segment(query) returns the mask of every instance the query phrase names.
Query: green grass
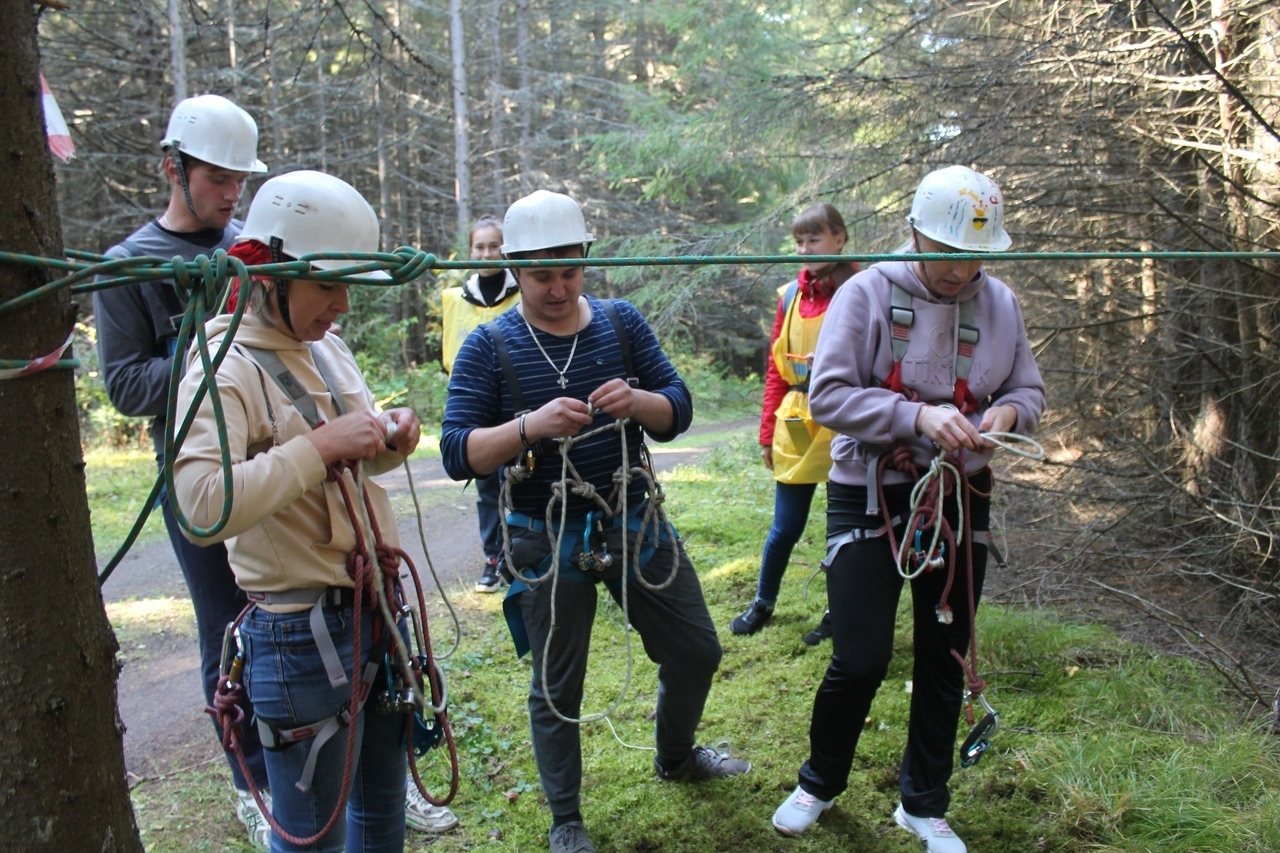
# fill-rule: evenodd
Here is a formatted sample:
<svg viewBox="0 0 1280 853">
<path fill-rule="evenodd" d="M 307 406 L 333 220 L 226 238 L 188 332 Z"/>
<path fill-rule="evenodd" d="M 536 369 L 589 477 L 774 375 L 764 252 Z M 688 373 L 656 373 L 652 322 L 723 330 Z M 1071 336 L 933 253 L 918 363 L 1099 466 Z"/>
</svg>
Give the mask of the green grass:
<svg viewBox="0 0 1280 853">
<path fill-rule="evenodd" d="M 102 563 L 116 552 L 135 523 L 158 474 L 152 450 L 97 448 L 85 449 L 85 473 L 95 551 Z M 152 512 L 134 546 L 144 545 L 167 538 L 164 523 L 158 512 Z"/>
<path fill-rule="evenodd" d="M 628 662 L 620 612 L 609 603 L 597 618 L 584 712 L 600 711 L 616 696 L 629 664 L 634 668 L 628 699 L 613 719 L 617 739 L 604 722 L 583 727 L 583 812 L 601 851 L 919 851 L 912 839 L 893 824 L 899 758 L 904 743 L 910 671 L 909 614 L 900 611 L 896 656 L 870 714 L 846 792 L 803 839 L 781 839 L 770 826 L 769 816 L 793 786 L 805 754 L 812 697 L 825 669 L 829 646 L 810 650 L 798 640 L 820 615 L 826 595 L 819 575 L 805 601 L 802 591 L 822 552 L 821 506 L 797 550 L 772 624 L 753 638 L 734 637 L 723 626 L 749 602 L 772 505 L 772 481 L 758 462 L 751 431 L 705 455 L 699 466 L 678 468 L 664 478 L 671 514 L 697 566 L 726 652 L 704 714 L 701 742 L 725 742 L 755 765 L 745 777 L 697 786 L 659 782 L 651 770 L 652 752 L 622 746 L 650 747 L 657 675 L 634 637 Z M 1123 642 L 1101 627 L 1071 623 L 1048 612 L 989 605 L 979 614 L 980 661 L 1004 727 L 981 764 L 953 776 L 951 821 L 975 852 L 994 853 L 1101 851 L 1280 851 L 1280 764 L 1275 741 L 1245 718 L 1209 673 L 1189 662 Z M 454 806 L 463 826 L 441 838 L 410 835 L 409 850 L 545 850 L 549 816 L 540 798 L 525 709 L 529 663 L 514 658 L 496 597 L 463 593 L 458 599 L 465 632 L 462 648 L 448 664 L 452 718 L 461 757 L 461 788 Z M 240 849 L 221 761 L 145 782 L 135 789 L 135 803 L 150 850 Z M 437 791 L 443 785 L 437 750 L 427 773 Z M 448 635 L 442 615 L 432 623 L 437 638 Z"/>
</svg>

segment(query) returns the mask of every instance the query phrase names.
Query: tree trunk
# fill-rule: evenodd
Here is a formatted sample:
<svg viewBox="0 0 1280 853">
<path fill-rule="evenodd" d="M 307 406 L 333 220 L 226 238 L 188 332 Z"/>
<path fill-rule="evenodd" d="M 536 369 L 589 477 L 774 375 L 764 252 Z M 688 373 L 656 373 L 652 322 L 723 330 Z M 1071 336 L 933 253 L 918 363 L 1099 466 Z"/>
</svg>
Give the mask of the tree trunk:
<svg viewBox="0 0 1280 853">
<path fill-rule="evenodd" d="M 469 226 L 471 218 L 470 208 L 471 184 L 469 142 L 469 123 L 465 61 L 466 57 L 461 4 L 461 0 L 450 0 L 450 36 L 452 63 L 455 157 L 455 198 L 457 206 L 458 232 L 464 232 Z"/>
<path fill-rule="evenodd" d="M 0 464 L 0 704 L 6 716 L 5 748 L 0 751 L 0 849 L 61 851 L 142 851 L 125 782 L 121 724 L 116 709 L 117 645 L 106 618 L 97 580 L 77 423 L 73 373 L 51 369 L 25 378 L 0 380 L 0 433 L 8 438 Z M 44 257 L 63 257 L 51 160 L 45 136 L 38 76 L 35 7 L 27 0 L 0 0 L 5 27 L 0 28 L 0 104 L 9 120 L 0 124 L 0 198 L 0 232 L 5 250 Z M 67 290 L 21 309 L 0 314 L 0 357 L 29 359 L 50 352 L 66 339 L 76 315 Z M 51 280 L 51 271 L 0 264 L 0 303 Z"/>
<path fill-rule="evenodd" d="M 532 133 L 534 100 L 531 63 L 530 20 L 529 0 L 516 0 L 516 43 L 518 91 L 517 95 L 520 145 L 519 149 L 520 185 L 522 195 L 532 188 L 533 170 Z"/>
<path fill-rule="evenodd" d="M 228 60 L 232 86 L 232 99 L 235 103 L 240 104 L 239 75 L 236 35 L 235 0 L 227 0 L 227 22 Z"/>
<path fill-rule="evenodd" d="M 491 7 L 490 29 L 492 57 L 490 76 L 492 112 L 490 134 L 490 141 L 493 199 L 491 210 L 500 216 L 505 208 L 504 178 L 502 165 L 505 146 L 504 128 L 505 118 L 505 93 L 502 74 L 504 58 L 501 47 L 502 16 L 500 0 L 492 0 Z"/>
<path fill-rule="evenodd" d="M 185 37 L 178 0 L 168 0 L 168 13 L 170 29 L 171 59 L 171 69 L 175 104 L 187 98 Z"/>
</svg>

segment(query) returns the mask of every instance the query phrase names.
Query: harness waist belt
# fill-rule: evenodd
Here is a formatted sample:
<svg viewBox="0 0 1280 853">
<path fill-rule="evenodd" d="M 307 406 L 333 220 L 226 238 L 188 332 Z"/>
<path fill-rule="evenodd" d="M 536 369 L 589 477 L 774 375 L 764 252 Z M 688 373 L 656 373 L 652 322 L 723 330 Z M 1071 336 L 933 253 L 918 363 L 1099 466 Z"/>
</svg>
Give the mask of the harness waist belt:
<svg viewBox="0 0 1280 853">
<path fill-rule="evenodd" d="M 355 588 L 330 586 L 323 588 L 302 588 L 271 592 L 245 592 L 248 600 L 257 604 L 278 605 L 312 605 L 320 603 L 324 606 L 339 608 L 354 606 Z"/>
<path fill-rule="evenodd" d="M 789 390 L 794 391 L 798 391 L 804 393 L 809 393 L 809 383 L 806 379 L 805 383 L 793 384 L 789 386 Z"/>
<path fill-rule="evenodd" d="M 545 532 L 547 528 L 545 521 L 534 518 L 524 513 L 512 512 L 506 516 L 506 521 L 509 526 L 524 528 L 536 532 Z M 615 514 L 608 519 L 599 521 L 602 530 L 613 530 L 623 527 L 623 520 L 621 515 Z M 566 521 L 563 529 L 565 533 L 581 533 L 585 528 L 585 519 L 570 519 Z M 646 500 L 639 503 L 635 508 L 630 511 L 630 518 L 634 519 L 642 512 L 647 504 Z"/>
</svg>

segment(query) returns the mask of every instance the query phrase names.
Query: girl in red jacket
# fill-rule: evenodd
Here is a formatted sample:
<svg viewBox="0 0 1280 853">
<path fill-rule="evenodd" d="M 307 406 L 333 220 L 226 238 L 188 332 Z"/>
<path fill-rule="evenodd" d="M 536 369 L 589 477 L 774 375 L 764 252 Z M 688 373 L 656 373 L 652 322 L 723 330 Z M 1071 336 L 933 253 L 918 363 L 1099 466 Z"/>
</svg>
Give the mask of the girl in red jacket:
<svg viewBox="0 0 1280 853">
<path fill-rule="evenodd" d="M 763 463 L 772 470 L 776 481 L 775 514 L 763 551 L 756 596 L 746 611 L 731 622 L 732 633 L 744 635 L 754 634 L 770 620 L 792 550 L 804 531 L 817 483 L 827 483 L 832 432 L 814 423 L 808 408 L 808 374 L 825 314 L 835 290 L 858 270 L 854 263 L 825 261 L 805 264 L 796 280 L 778 290 L 780 297 L 774 324 L 765 386 L 760 433 Z M 799 214 L 791 225 L 798 255 L 840 255 L 848 238 L 842 215 L 829 203 L 815 203 Z M 804 638 L 813 646 L 830 634 L 825 615 L 822 623 Z"/>
</svg>

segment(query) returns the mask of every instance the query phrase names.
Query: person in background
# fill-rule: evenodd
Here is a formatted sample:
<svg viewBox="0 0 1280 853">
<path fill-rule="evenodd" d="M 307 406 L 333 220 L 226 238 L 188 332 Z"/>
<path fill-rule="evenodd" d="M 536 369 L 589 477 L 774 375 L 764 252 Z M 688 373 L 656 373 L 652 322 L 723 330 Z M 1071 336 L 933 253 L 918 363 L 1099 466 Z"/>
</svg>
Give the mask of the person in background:
<svg viewBox="0 0 1280 853">
<path fill-rule="evenodd" d="M 441 359 L 446 373 L 451 373 L 457 353 L 471 331 L 513 307 L 520 301 L 520 291 L 515 277 L 507 269 L 481 269 L 468 277 L 461 286 L 446 288 L 442 293 L 442 314 Z M 503 578 L 499 568 L 502 550 L 499 513 L 500 474 L 495 472 L 475 478 L 478 521 L 485 562 L 475 588 L 479 593 L 494 593 L 502 588 Z M 493 215 L 483 215 L 472 226 L 469 238 L 469 257 L 474 260 L 500 260 L 503 235 L 499 221 Z"/>
<path fill-rule="evenodd" d="M 257 154 L 258 130 L 253 117 L 232 102 L 215 94 L 185 99 L 174 108 L 162 143 L 162 171 L 170 192 L 164 212 L 106 251 L 109 258 L 150 257 L 191 259 L 230 247 L 243 225 L 233 216 L 250 175 L 267 171 Z M 100 361 L 108 396 L 118 411 L 127 416 L 148 416 L 158 464 L 163 467 L 165 416 L 176 341 L 187 305 L 171 279 L 136 283 L 93 292 Z M 191 596 L 196 619 L 202 682 L 207 706 L 216 691 L 224 630 L 247 603 L 237 586 L 223 544 L 195 545 L 181 535 L 167 496 L 160 503 L 168 535 Z M 236 797 L 235 811 L 255 847 L 265 848 L 269 829 L 235 760 L 228 756 Z M 266 787 L 267 775 L 256 730 L 247 731 L 242 748 L 257 786 Z M 252 717 L 253 707 L 247 700 L 242 704 L 247 718 Z"/>
<path fill-rule="evenodd" d="M 626 513 L 619 504 L 607 512 L 583 495 L 566 493 L 563 505 L 552 495 L 561 478 L 564 447 L 553 440 L 587 435 L 567 453 L 573 469 L 603 497 L 614 491 L 613 475 L 624 462 L 631 470 L 640 466 L 643 433 L 667 442 L 688 428 L 692 418 L 692 397 L 642 316 L 630 303 L 584 296 L 582 265 L 518 269 L 521 305 L 471 333 L 459 352 L 450 381 L 441 444 L 445 470 L 458 481 L 486 474 L 520 457 L 528 475 L 513 482 L 509 516 L 514 579 L 503 606 L 519 653 L 533 652 L 532 679 L 528 696 L 531 736 L 542 788 L 552 815 L 550 853 L 595 853 L 581 814 L 582 752 L 578 718 L 584 690 L 590 638 L 601 581 L 621 605 L 625 589 L 628 621 L 641 637 L 647 655 L 658 665 L 655 771 L 660 779 L 702 781 L 745 773 L 751 765 L 695 744 L 695 735 L 722 651 L 695 571 L 682 544 L 666 525 L 641 531 L 647 493 L 646 481 L 633 475 L 626 489 Z M 585 258 L 592 240 L 578 202 L 566 195 L 540 190 L 512 204 L 505 215 L 503 255 L 514 261 Z M 545 520 L 549 506 L 565 519 L 557 555 Z M 626 420 L 626 444 L 617 429 L 592 430 Z M 546 577 L 555 564 L 560 572 L 555 583 L 531 580 Z M 629 566 L 623 567 L 623 539 L 628 542 Z"/>
<path fill-rule="evenodd" d="M 982 260 L 913 260 L 909 253 L 901 260 L 876 264 L 843 285 L 832 302 L 815 355 L 809 402 L 815 421 L 835 431 L 828 494 L 827 558 L 833 654 L 813 704 L 809 757 L 800 768 L 798 785 L 775 812 L 772 825 L 783 835 L 804 833 L 846 788 L 863 723 L 891 660 L 898 600 L 907 574 L 912 575 L 913 665 L 907 740 L 899 775 L 900 802 L 893 820 L 923 841 L 929 853 L 965 853 L 967 847 L 946 821 L 958 723 L 966 686 L 965 655 L 987 564 L 992 477 L 988 464 L 995 447 L 983 434 L 1005 432 L 1032 435 L 1045 408 L 1045 386 L 1030 347 L 1018 301 L 1010 288 L 984 271 Z M 910 251 L 922 253 L 1000 253 L 1012 244 L 1004 226 L 1004 199 L 996 182 L 971 168 L 953 166 L 927 174 L 913 196 Z M 888 537 L 889 525 L 901 543 L 911 513 L 912 491 L 941 449 L 956 468 L 951 498 L 940 498 L 942 513 L 964 543 L 938 565 L 903 571 Z M 956 505 L 966 499 L 963 526 Z"/>
<path fill-rule="evenodd" d="M 745 612 L 731 621 L 730 628 L 734 634 L 749 635 L 758 632 L 773 616 L 782 580 L 794 547 L 804 532 L 817 485 L 826 482 L 831 463 L 830 453 L 831 431 L 813 422 L 808 403 L 809 371 L 823 321 L 835 291 L 858 270 L 855 263 L 822 261 L 804 264 L 796 280 L 780 289 L 766 376 L 760 431 L 761 456 L 776 481 L 774 517 L 764 545 L 755 597 Z M 830 203 L 816 203 L 803 210 L 791 224 L 797 255 L 838 255 L 844 250 L 848 235 L 841 213 Z M 814 646 L 830 635 L 829 616 L 824 615 L 820 623 L 802 639 Z"/>
</svg>

